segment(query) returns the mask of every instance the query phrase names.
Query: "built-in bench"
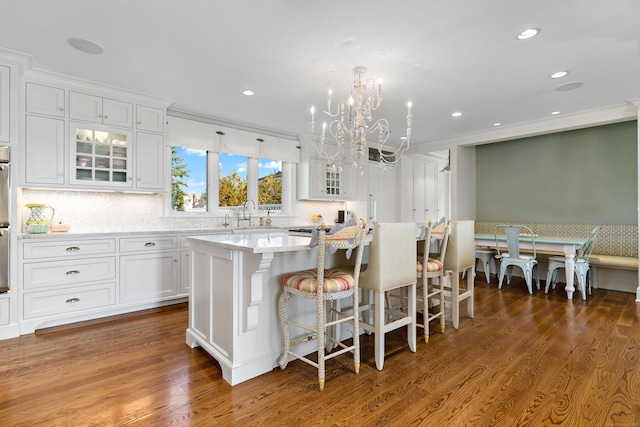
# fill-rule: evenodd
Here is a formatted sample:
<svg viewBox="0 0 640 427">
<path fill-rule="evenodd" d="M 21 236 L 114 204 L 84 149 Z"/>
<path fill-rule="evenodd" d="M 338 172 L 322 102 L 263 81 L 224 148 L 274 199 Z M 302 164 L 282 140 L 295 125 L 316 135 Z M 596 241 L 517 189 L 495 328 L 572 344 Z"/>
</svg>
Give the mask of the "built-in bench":
<svg viewBox="0 0 640 427">
<path fill-rule="evenodd" d="M 632 272 L 638 270 L 638 225 L 608 224 L 601 225 L 601 230 L 590 260 L 593 276 L 592 285 L 595 287 L 639 293 L 637 273 Z M 552 224 L 530 223 L 518 223 L 527 226 L 540 236 L 576 237 L 587 237 L 597 224 Z M 505 222 L 475 222 L 475 233 L 489 234 L 493 233 L 496 226 Z M 550 254 L 540 252 L 542 262 Z M 627 273 L 610 272 L 606 270 L 627 270 Z"/>
</svg>

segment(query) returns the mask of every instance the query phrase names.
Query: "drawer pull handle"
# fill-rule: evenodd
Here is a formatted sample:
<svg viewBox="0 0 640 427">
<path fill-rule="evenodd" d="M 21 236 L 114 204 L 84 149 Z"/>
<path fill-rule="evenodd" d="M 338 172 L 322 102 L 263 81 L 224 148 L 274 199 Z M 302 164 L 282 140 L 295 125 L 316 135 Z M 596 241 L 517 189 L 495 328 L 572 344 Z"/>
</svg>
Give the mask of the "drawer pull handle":
<svg viewBox="0 0 640 427">
<path fill-rule="evenodd" d="M 154 242 L 148 242 L 143 245 L 146 247 L 152 247 L 156 245 Z"/>
<path fill-rule="evenodd" d="M 66 303 L 75 303 L 81 301 L 79 300 L 81 299 L 73 297 L 75 298 L 72 298 L 68 299 L 67 298 Z"/>
<path fill-rule="evenodd" d="M 66 248 L 67 253 L 68 252 L 72 252 L 79 251 L 80 249 L 79 247 L 74 246 Z"/>
<path fill-rule="evenodd" d="M 67 275 L 75 275 L 80 274 L 80 271 L 78 270 L 71 270 L 64 273 Z"/>
</svg>

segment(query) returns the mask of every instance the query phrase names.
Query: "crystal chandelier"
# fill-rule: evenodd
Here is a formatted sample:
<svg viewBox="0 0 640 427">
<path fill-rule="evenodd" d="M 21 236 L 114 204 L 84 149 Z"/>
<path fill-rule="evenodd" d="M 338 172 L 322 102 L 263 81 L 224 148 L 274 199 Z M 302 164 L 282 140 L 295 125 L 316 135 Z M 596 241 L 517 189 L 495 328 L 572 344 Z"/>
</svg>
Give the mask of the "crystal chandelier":
<svg viewBox="0 0 640 427">
<path fill-rule="evenodd" d="M 367 71 L 365 67 L 360 66 L 353 69 L 354 79 L 348 100 L 339 102 L 334 111 L 332 107 L 332 90 L 329 90 L 327 108 L 324 112 L 329 119 L 329 123 L 323 121 L 322 130 L 319 142 L 313 142 L 319 156 L 325 159 L 331 168 L 341 168 L 344 160 L 350 162 L 353 167 L 363 169 L 368 157 L 367 136 L 371 135 L 377 151 L 375 157 L 383 164 L 395 164 L 409 147 L 411 135 L 412 117 L 411 111 L 412 103 L 408 102 L 406 137 L 401 138 L 398 148 L 387 146 L 390 133 L 387 119 L 379 119 L 373 122 L 372 113 L 380 107 L 382 101 L 381 88 L 381 81 L 376 83 L 371 77 L 364 80 L 363 74 Z M 315 107 L 311 106 L 310 130 L 313 135 L 315 128 Z M 331 143 L 325 143 L 327 136 L 331 139 Z"/>
</svg>

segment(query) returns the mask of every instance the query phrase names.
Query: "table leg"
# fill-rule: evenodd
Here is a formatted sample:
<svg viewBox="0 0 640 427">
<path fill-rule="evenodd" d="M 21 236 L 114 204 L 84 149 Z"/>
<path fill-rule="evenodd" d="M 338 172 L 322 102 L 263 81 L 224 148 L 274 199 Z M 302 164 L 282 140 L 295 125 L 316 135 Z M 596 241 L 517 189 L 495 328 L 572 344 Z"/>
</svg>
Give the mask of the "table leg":
<svg viewBox="0 0 640 427">
<path fill-rule="evenodd" d="M 565 291 L 566 289 L 568 299 L 572 299 L 575 290 L 574 285 L 574 269 L 575 261 L 574 263 L 575 251 L 568 252 L 570 251 L 565 251 L 565 268 L 566 284 Z"/>
</svg>

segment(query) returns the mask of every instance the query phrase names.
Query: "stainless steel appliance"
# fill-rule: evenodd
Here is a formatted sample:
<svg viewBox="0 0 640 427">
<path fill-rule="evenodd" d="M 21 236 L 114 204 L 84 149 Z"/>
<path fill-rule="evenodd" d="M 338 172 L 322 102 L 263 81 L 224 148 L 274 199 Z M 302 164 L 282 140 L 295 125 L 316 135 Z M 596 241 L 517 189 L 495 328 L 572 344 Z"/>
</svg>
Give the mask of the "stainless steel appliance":
<svg viewBox="0 0 640 427">
<path fill-rule="evenodd" d="M 10 230 L 10 147 L 0 147 L 0 292 L 5 292 L 9 290 L 9 252 Z"/>
</svg>

